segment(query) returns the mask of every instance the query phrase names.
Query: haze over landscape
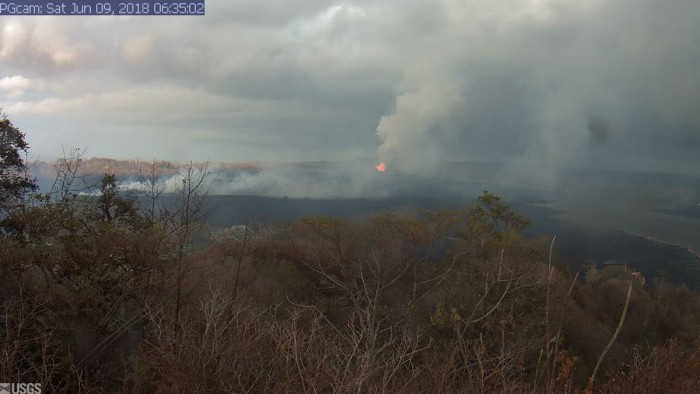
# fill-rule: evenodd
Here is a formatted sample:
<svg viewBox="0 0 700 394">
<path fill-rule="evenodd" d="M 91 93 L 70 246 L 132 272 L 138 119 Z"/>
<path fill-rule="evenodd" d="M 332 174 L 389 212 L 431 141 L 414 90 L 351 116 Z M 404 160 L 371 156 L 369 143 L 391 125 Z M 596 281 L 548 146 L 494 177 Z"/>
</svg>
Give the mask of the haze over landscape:
<svg viewBox="0 0 700 394">
<path fill-rule="evenodd" d="M 700 32 L 699 0 L 207 0 L 205 16 L 0 16 L 0 296 L 0 380 L 17 392 L 322 392 L 695 393 L 700 382 Z"/>
<path fill-rule="evenodd" d="M 671 3 L 624 0 L 569 1 L 565 0 L 451 1 L 224 1 L 210 0 L 205 17 L 89 17 L 2 17 L 0 97 L 5 111 L 24 130 L 35 155 L 48 161 L 61 156 L 64 148 L 86 147 L 90 156 L 130 159 L 186 161 L 261 162 L 360 159 L 376 164 L 377 154 L 392 168 L 434 175 L 444 160 L 492 160 L 511 163 L 504 175 L 547 185 L 557 181 L 556 170 L 564 165 L 693 174 L 698 164 L 700 115 L 695 106 L 700 98 L 698 1 L 676 0 Z"/>
<path fill-rule="evenodd" d="M 256 171 L 213 171 L 211 193 L 307 198 L 378 198 L 415 196 L 472 197 L 485 188 L 514 197 L 542 197 L 576 221 L 616 228 L 697 249 L 699 224 L 692 212 L 700 201 L 697 176 L 700 144 L 700 95 L 699 2 L 688 0 L 665 3 L 618 0 L 579 2 L 562 0 L 456 1 L 210 1 L 205 17 L 169 18 L 113 17 L 2 17 L 0 97 L 4 110 L 26 134 L 34 158 L 50 162 L 74 147 L 86 148 L 87 156 L 127 159 L 258 163 Z M 378 175 L 374 166 L 385 162 L 387 171 Z M 671 208 L 681 216 L 657 211 Z"/>
</svg>

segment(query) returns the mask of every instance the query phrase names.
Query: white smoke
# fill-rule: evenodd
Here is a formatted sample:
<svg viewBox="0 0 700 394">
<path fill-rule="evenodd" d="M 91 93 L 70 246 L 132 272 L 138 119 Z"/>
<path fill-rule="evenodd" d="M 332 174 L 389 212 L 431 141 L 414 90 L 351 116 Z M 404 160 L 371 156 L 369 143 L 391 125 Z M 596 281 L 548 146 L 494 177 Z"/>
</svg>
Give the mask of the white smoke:
<svg viewBox="0 0 700 394">
<path fill-rule="evenodd" d="M 458 1 L 442 0 L 422 41 L 418 38 L 403 58 L 420 60 L 405 63 L 402 81 L 396 85 L 395 109 L 381 118 L 375 131 L 381 142 L 376 154 L 388 164 L 409 171 L 426 171 L 425 166 L 448 159 L 509 161 L 511 165 L 501 174 L 501 179 L 555 189 L 559 186 L 560 168 L 579 166 L 618 168 L 625 166 L 645 170 L 660 170 L 644 166 L 652 156 L 663 162 L 664 170 L 676 171 L 677 163 L 691 157 L 691 147 L 699 143 L 700 117 L 687 106 L 700 98 L 700 70 L 697 66 L 697 50 L 689 37 L 698 37 L 693 15 L 700 11 L 700 2 L 679 0 L 664 8 L 653 2 L 640 3 L 629 0 L 580 2 L 561 0 Z M 588 125 L 597 118 L 609 126 L 604 141 Z M 682 151 L 683 160 L 671 155 L 671 151 Z"/>
<path fill-rule="evenodd" d="M 256 195 L 274 197 L 313 198 L 336 198 L 381 197 L 387 193 L 387 189 L 381 187 L 371 161 L 362 163 L 354 162 L 330 163 L 312 163 L 306 168 L 295 165 L 269 165 L 256 172 L 238 171 L 232 173 L 227 171 L 218 171 L 213 173 L 210 183 L 212 194 Z"/>
<path fill-rule="evenodd" d="M 322 162 L 270 164 L 254 169 L 214 169 L 207 171 L 205 189 L 209 195 L 250 195 L 270 197 L 309 198 L 329 199 L 340 198 L 379 198 L 386 197 L 395 192 L 396 187 L 392 185 L 391 175 L 377 173 L 371 160 L 347 162 Z M 175 193 L 185 177 L 182 173 L 158 178 L 153 186 L 164 193 Z M 126 191 L 147 192 L 151 186 L 138 179 L 132 178 L 120 181 L 120 189 Z"/>
</svg>

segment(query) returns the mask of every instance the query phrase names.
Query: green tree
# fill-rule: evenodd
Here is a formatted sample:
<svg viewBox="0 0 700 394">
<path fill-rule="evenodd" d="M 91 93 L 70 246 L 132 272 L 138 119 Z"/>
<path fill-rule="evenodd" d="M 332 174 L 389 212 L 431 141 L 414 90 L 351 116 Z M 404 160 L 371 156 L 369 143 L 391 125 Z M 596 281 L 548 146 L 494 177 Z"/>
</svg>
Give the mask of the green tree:
<svg viewBox="0 0 700 394">
<path fill-rule="evenodd" d="M 29 176 L 27 164 L 24 156 L 28 153 L 29 146 L 25 140 L 25 134 L 20 131 L 4 114 L 0 114 L 0 208 L 4 211 L 10 208 L 14 205 L 30 192 L 36 191 L 38 187 L 35 180 Z"/>
<path fill-rule="evenodd" d="M 129 226 L 133 229 L 139 228 L 144 222 L 138 213 L 135 200 L 129 196 L 120 192 L 118 183 L 114 174 L 104 174 L 101 179 L 100 188 L 100 194 L 97 200 L 97 208 L 99 217 L 103 220 L 108 221 L 116 220 L 121 223 Z"/>
</svg>

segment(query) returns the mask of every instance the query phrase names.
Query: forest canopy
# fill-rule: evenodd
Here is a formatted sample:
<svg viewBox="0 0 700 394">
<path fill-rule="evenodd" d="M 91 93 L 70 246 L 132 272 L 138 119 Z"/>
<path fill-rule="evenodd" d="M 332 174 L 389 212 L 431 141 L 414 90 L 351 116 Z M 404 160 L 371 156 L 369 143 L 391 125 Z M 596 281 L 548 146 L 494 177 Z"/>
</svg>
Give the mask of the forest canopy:
<svg viewBox="0 0 700 394">
<path fill-rule="evenodd" d="M 79 193 L 81 155 L 75 154 L 56 161 L 56 179 L 51 190 L 39 192 L 28 170 L 25 136 L 5 116 L 0 123 L 0 204 L 3 228 L 0 243 L 0 380 L 11 382 L 39 382 L 46 392 L 539 392 L 692 392 L 698 386 L 700 298 L 685 287 L 642 276 L 622 265 L 573 273 L 553 252 L 554 237 L 529 238 L 523 234 L 531 221 L 515 212 L 499 197 L 487 192 L 458 210 L 389 212 L 358 218 L 311 217 L 285 224 L 250 223 L 222 230 L 205 225 L 208 166 L 191 163 L 177 168 L 181 180 L 168 199 L 158 181 L 158 164 L 141 170 L 139 191 L 124 191 L 114 174 L 103 174 L 94 193 Z"/>
</svg>

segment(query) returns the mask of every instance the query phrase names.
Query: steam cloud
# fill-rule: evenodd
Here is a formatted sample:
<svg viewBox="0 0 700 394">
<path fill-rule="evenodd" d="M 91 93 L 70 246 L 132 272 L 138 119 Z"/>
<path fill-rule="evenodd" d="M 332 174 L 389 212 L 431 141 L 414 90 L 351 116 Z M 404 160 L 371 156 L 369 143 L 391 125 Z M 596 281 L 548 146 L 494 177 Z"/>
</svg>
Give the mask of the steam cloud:
<svg viewBox="0 0 700 394">
<path fill-rule="evenodd" d="M 16 125 L 26 131 L 31 147 L 45 160 L 62 147 L 87 147 L 91 155 L 118 158 L 156 158 L 180 162 L 201 161 L 294 162 L 308 160 L 367 160 L 318 175 L 277 167 L 232 179 L 224 177 L 215 187 L 234 192 L 258 191 L 274 195 L 375 195 L 382 182 L 392 190 L 397 174 L 410 174 L 427 179 L 453 176 L 445 171 L 445 161 L 506 162 L 491 180 L 558 191 L 569 186 L 561 168 L 590 167 L 694 173 L 700 164 L 700 45 L 700 3 L 696 0 L 645 1 L 631 0 L 478 0 L 282 1 L 276 0 L 238 1 L 210 0 L 211 15 L 174 22 L 166 18 L 145 25 L 140 18 L 112 18 L 96 23 L 90 18 L 75 18 L 68 25 L 60 18 L 3 18 L 0 34 L 0 100 Z M 462 179 L 484 179 L 481 169 L 466 166 L 456 173 Z M 384 160 L 388 170 L 381 179 L 372 166 Z"/>
<path fill-rule="evenodd" d="M 700 101 L 700 53 L 690 37 L 700 38 L 700 29 L 693 21 L 700 12 L 700 3 L 682 0 L 663 6 L 655 2 L 615 1 L 556 1 L 512 0 L 505 2 L 442 2 L 443 8 L 425 17 L 433 28 L 431 46 L 419 40 L 414 48 L 416 62 L 406 65 L 402 80 L 396 85 L 395 110 L 380 119 L 376 131 L 381 143 L 377 153 L 388 165 L 419 171 L 437 171 L 435 167 L 426 170 L 425 166 L 446 159 L 506 160 L 512 163 L 500 175 L 504 179 L 558 188 L 560 168 L 578 166 L 687 172 L 689 162 L 698 165 L 698 156 L 693 154 L 700 146 L 700 114 L 687 104 Z"/>
<path fill-rule="evenodd" d="M 212 194 L 256 195 L 274 197 L 311 198 L 345 198 L 386 197 L 392 188 L 381 184 L 378 176 L 372 176 L 368 174 L 372 166 L 371 162 L 345 162 L 340 164 L 336 163 L 309 163 L 306 167 L 292 164 L 282 165 L 268 165 L 257 171 L 213 171 L 210 183 Z"/>
<path fill-rule="evenodd" d="M 311 198 L 326 199 L 341 198 L 384 198 L 396 193 L 398 186 L 390 179 L 382 178 L 380 174 L 370 175 L 372 165 L 370 161 L 337 163 L 333 162 L 322 162 L 270 164 L 254 169 L 226 169 L 214 168 L 208 171 L 205 184 L 207 192 L 212 195 L 250 195 L 272 197 Z M 162 176 L 156 180 L 156 187 L 166 193 L 174 193 L 183 180 L 183 175 L 180 173 L 173 175 Z M 132 177 L 120 181 L 120 189 L 127 191 L 147 191 L 148 189 L 137 179 Z"/>
</svg>

